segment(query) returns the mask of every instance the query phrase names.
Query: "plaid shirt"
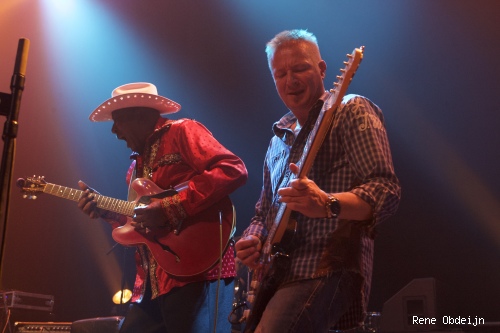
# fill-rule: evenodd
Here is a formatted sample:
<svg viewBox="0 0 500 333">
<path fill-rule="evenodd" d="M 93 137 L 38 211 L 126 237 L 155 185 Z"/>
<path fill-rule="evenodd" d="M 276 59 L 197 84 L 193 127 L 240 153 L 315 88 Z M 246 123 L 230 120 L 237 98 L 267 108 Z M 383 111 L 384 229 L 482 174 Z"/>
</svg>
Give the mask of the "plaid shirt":
<svg viewBox="0 0 500 333">
<path fill-rule="evenodd" d="M 358 294 L 351 309 L 343 316 L 337 326 L 342 329 L 358 326 L 363 321 L 370 290 L 373 259 L 373 242 L 375 225 L 395 213 L 400 199 L 400 184 L 394 172 L 390 150 L 381 109 L 368 99 L 358 95 L 346 95 L 336 111 L 332 127 L 319 150 L 314 163 L 308 175 L 321 189 L 328 193 L 350 192 L 355 194 L 371 205 L 374 217 L 369 221 L 353 221 L 323 218 L 309 218 L 299 213 L 296 214 L 297 226 L 293 249 L 289 254 L 292 260 L 291 269 L 284 283 L 323 276 L 333 271 L 345 269 L 354 273 L 358 287 Z M 256 213 L 243 235 L 255 235 L 264 243 L 280 205 L 277 190 L 288 185 L 290 179 L 289 162 L 296 162 L 300 159 L 308 135 L 313 127 L 320 109 L 330 107 L 333 99 L 331 93 L 325 93 L 312 109 L 308 120 L 296 137 L 292 129 L 297 118 L 290 112 L 273 125 L 274 136 L 271 140 L 265 159 L 263 171 L 263 186 L 261 195 L 256 205 Z"/>
</svg>

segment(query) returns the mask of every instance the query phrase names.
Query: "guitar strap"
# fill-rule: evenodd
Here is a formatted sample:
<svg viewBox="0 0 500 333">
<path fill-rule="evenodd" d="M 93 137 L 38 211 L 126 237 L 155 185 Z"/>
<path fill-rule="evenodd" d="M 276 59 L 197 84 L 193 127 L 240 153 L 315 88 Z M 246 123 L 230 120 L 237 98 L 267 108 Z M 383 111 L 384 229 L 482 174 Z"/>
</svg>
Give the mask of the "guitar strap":
<svg viewBox="0 0 500 333">
<path fill-rule="evenodd" d="M 137 199 L 137 195 L 136 191 L 132 188 L 132 185 L 133 181 L 137 178 L 136 161 L 137 160 L 133 160 L 131 167 L 132 171 L 129 182 L 128 191 L 128 201 L 134 201 Z"/>
<path fill-rule="evenodd" d="M 308 119 L 304 125 L 295 137 L 294 141 L 291 146 L 288 158 L 288 162 L 284 164 L 284 169 L 281 173 L 281 177 L 278 183 L 277 189 L 288 187 L 292 179 L 291 179 L 293 175 L 288 167 L 290 163 L 296 163 L 300 158 L 302 152 L 306 143 L 307 138 L 311 131 L 314 126 L 314 122 L 318 116 L 324 103 L 320 100 L 314 104 L 309 113 Z M 275 199 L 279 197 L 277 195 Z"/>
</svg>

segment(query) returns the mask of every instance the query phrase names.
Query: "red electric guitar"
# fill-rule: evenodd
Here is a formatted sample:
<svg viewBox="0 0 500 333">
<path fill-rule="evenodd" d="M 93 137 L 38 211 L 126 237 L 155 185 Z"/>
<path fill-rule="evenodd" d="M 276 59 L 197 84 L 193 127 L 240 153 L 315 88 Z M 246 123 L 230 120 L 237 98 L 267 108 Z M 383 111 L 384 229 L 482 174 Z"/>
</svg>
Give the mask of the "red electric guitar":
<svg viewBox="0 0 500 333">
<path fill-rule="evenodd" d="M 137 192 L 139 200 L 133 201 L 125 201 L 95 194 L 95 199 L 99 208 L 127 216 L 126 224 L 112 230 L 112 236 L 115 241 L 126 246 L 133 246 L 144 245 L 148 247 L 160 267 L 173 276 L 185 277 L 200 274 L 215 266 L 230 241 L 235 229 L 234 208 L 228 196 L 224 198 L 216 204 L 196 215 L 188 218 L 181 223 L 175 231 L 158 229 L 159 230 L 139 231 L 131 225 L 135 207 L 148 204 L 150 198 L 163 198 L 177 193 L 177 189 L 163 190 L 151 181 L 143 178 L 136 178 L 132 184 L 132 188 Z M 78 202 L 84 191 L 48 183 L 41 177 L 32 176 L 25 179 L 21 178 L 17 180 L 17 185 L 22 188 L 23 197 L 35 200 L 38 193 L 45 193 Z"/>
</svg>

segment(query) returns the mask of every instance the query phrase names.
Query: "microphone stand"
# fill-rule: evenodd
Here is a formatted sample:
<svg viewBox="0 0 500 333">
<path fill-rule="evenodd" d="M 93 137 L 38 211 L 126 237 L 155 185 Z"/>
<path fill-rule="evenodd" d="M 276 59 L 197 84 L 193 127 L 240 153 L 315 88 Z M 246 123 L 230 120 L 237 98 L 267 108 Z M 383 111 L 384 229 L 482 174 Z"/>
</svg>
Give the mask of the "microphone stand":
<svg viewBox="0 0 500 333">
<path fill-rule="evenodd" d="M 11 94 L 0 93 L 0 114 L 7 117 L 4 127 L 2 138 L 4 142 L 0 173 L 0 222 L 2 226 L 1 234 L 0 255 L 0 289 L 1 291 L 3 261 L 5 244 L 8 210 L 10 188 L 12 180 L 12 172 L 14 164 L 15 150 L 15 146 L 18 128 L 18 117 L 20 108 L 22 93 L 24 89 L 25 76 L 29 46 L 29 40 L 23 38 L 19 40 L 15 65 L 10 87 L 11 89 Z M 6 112 L 7 109 L 5 101 L 10 102 L 10 108 Z"/>
</svg>

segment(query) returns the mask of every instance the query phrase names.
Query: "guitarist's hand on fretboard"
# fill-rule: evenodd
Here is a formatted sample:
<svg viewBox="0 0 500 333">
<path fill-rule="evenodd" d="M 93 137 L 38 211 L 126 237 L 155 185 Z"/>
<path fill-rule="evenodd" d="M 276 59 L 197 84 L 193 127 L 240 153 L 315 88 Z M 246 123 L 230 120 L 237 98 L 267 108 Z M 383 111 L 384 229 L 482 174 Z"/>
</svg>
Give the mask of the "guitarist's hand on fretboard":
<svg viewBox="0 0 500 333">
<path fill-rule="evenodd" d="M 241 260 L 241 262 L 251 269 L 256 269 L 259 265 L 258 261 L 260 257 L 260 253 L 262 246 L 261 242 L 258 237 L 250 235 L 242 238 L 236 242 L 235 246 L 237 258 Z"/>
<path fill-rule="evenodd" d="M 96 219 L 100 217 L 104 214 L 103 210 L 97 207 L 97 203 L 94 199 L 93 193 L 99 194 L 98 192 L 91 188 L 86 184 L 82 181 L 78 181 L 78 186 L 83 192 L 78 202 L 78 208 L 82 210 L 85 214 L 89 215 L 91 219 Z"/>
</svg>

